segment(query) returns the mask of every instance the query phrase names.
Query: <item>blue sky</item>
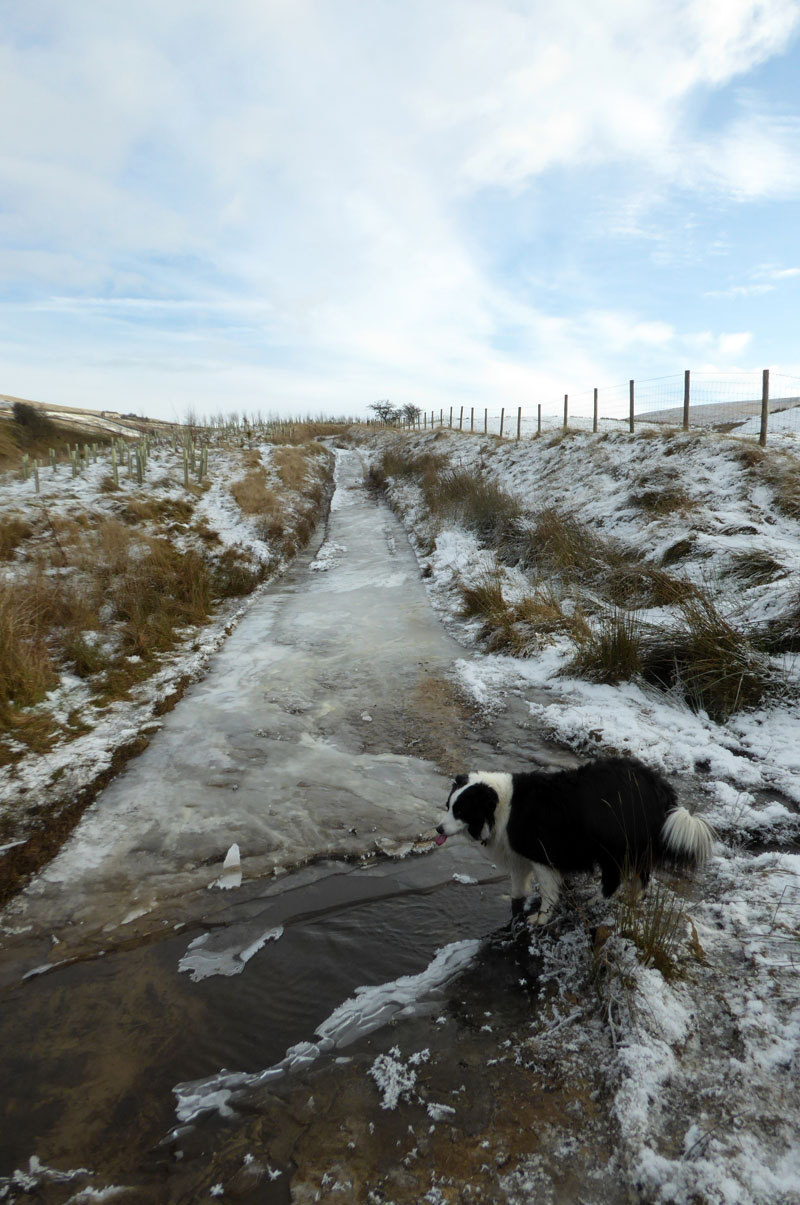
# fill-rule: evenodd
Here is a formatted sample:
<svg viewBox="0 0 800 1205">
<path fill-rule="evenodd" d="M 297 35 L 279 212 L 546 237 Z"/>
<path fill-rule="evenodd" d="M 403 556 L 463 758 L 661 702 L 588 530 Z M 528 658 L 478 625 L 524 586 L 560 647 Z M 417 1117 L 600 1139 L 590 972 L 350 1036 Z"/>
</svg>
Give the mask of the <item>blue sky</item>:
<svg viewBox="0 0 800 1205">
<path fill-rule="evenodd" d="M 166 418 L 226 412 L 358 414 L 379 397 L 434 408 L 458 405 L 554 408 L 564 393 L 684 371 L 800 373 L 800 0 L 622 0 L 602 6 L 591 0 L 359 0 L 79 0 L 7 0 L 0 11 L 0 82 L 4 119 L 0 128 L 0 392 L 58 403 L 135 411 Z"/>
</svg>

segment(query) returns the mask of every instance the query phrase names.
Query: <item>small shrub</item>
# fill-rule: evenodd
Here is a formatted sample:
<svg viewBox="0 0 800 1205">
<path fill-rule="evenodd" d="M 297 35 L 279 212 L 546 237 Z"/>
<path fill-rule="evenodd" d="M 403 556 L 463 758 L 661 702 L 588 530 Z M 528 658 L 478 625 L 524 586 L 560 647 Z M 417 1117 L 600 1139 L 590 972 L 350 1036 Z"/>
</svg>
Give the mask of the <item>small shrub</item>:
<svg viewBox="0 0 800 1205">
<path fill-rule="evenodd" d="M 63 654 L 77 676 L 83 678 L 88 678 L 106 669 L 109 663 L 109 658 L 98 644 L 88 641 L 83 633 L 69 633 L 64 641 L 63 646 Z"/>
<path fill-rule="evenodd" d="M 17 427 L 20 435 L 20 444 L 25 445 L 32 445 L 48 437 L 57 430 L 54 423 L 50 420 L 44 411 L 36 406 L 22 402 L 15 402 L 13 406 L 13 420 Z"/>
</svg>

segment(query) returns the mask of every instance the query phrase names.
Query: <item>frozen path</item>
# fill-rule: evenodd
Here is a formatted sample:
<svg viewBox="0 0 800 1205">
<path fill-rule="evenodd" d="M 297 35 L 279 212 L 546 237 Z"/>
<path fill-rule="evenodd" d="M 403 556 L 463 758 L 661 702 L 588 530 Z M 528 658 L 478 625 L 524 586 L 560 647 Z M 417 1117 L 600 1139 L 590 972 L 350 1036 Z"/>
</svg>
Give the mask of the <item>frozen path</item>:
<svg viewBox="0 0 800 1205">
<path fill-rule="evenodd" d="M 245 879 L 319 855 L 361 853 L 379 844 L 388 850 L 431 830 L 446 782 L 436 767 L 420 759 L 384 751 L 400 745 L 394 729 L 407 701 L 425 692 L 425 680 L 444 671 L 462 652 L 432 613 L 402 526 L 383 503 L 376 503 L 363 488 L 361 459 L 354 450 L 337 452 L 336 484 L 327 534 L 315 557 L 306 555 L 259 599 L 213 660 L 206 678 L 188 691 L 146 749 L 96 800 L 63 850 L 15 903 L 27 923 L 64 937 L 116 925 L 144 912 L 175 918 L 177 905 L 191 896 L 205 908 L 220 899 L 205 889 L 216 880 L 229 845 L 239 843 Z"/>
</svg>

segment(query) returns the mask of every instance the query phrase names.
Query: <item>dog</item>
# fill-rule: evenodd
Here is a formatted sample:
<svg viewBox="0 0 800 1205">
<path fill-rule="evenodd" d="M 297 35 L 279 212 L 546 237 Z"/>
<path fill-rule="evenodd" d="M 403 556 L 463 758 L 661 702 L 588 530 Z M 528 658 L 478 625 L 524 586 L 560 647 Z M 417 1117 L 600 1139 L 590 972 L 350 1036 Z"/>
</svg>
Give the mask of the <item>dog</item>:
<svg viewBox="0 0 800 1205">
<path fill-rule="evenodd" d="M 437 829 L 436 843 L 441 846 L 449 837 L 464 833 L 485 846 L 490 855 L 510 871 L 512 898 L 512 921 L 522 917 L 531 873 L 535 876 L 541 895 L 540 910 L 527 918 L 530 925 L 545 925 L 551 920 L 565 873 L 600 870 L 603 896 L 609 897 L 617 890 L 624 875 L 629 875 L 637 892 L 645 890 L 653 867 L 668 865 L 689 867 L 702 865 L 710 856 L 716 835 L 709 824 L 680 805 L 673 787 L 660 773 L 631 758 L 606 756 L 579 767 L 556 772 L 537 771 L 523 773 L 479 772 L 455 777 L 446 805 L 447 815 Z"/>
</svg>

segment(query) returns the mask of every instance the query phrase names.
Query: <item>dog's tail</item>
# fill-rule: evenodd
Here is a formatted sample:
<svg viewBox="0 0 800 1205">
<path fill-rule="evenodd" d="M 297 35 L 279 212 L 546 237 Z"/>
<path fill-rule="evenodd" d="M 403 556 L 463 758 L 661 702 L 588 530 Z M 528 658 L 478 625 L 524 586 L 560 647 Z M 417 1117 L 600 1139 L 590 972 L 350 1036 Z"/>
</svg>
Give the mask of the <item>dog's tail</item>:
<svg viewBox="0 0 800 1205">
<path fill-rule="evenodd" d="M 668 857 L 678 863 L 700 866 L 707 861 L 711 855 L 716 834 L 712 826 L 701 817 L 691 813 L 682 805 L 671 810 L 667 816 L 661 831 L 661 841 Z"/>
</svg>

